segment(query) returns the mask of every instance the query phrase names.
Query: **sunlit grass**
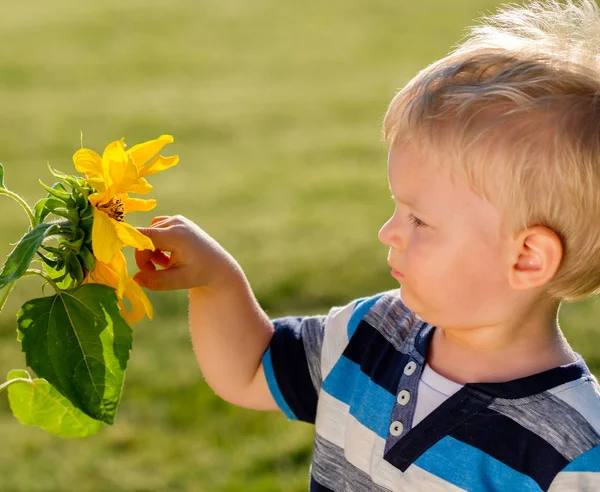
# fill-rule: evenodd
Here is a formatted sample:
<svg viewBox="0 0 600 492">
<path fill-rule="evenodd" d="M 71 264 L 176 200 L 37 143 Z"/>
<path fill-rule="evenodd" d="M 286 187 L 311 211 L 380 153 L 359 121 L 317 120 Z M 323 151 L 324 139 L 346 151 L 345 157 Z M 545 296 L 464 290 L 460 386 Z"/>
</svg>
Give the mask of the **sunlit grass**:
<svg viewBox="0 0 600 492">
<path fill-rule="evenodd" d="M 83 135 L 84 145 L 100 151 L 107 142 L 123 137 L 132 145 L 170 132 L 176 139 L 169 149 L 181 156 L 180 164 L 153 181 L 158 214 L 184 214 L 199 223 L 237 258 L 249 277 L 259 301 L 270 315 L 317 313 L 355 298 L 396 286 L 386 266 L 386 250 L 377 240 L 377 230 L 391 212 L 386 179 L 386 151 L 380 136 L 380 122 L 390 97 L 420 68 L 446 53 L 472 18 L 499 2 L 473 0 L 412 2 L 347 0 L 288 2 L 243 0 L 90 2 L 32 0 L 5 4 L 0 22 L 0 160 L 5 166 L 7 184 L 33 202 L 43 194 L 36 178 L 52 183 L 45 161 L 64 171 L 72 171 L 71 157 Z M 6 398 L 0 395 L 0 490 L 4 492 L 95 491 L 306 491 L 313 428 L 288 421 L 281 415 L 240 410 L 219 400 L 202 380 L 189 340 L 185 292 L 151 294 L 156 314 L 154 321 L 138 324 L 122 402 L 115 425 L 84 441 L 66 441 L 18 424 L 7 410 Z M 573 346 L 600 372 L 599 305 L 590 301 L 562 308 L 561 322 Z M 26 279 L 18 286 L 0 318 L 0 375 L 25 364 L 16 339 L 15 314 L 22 301 L 40 293 L 36 279 Z M 0 202 L 1 259 L 25 230 L 28 221 L 17 206 L 6 200 Z M 131 215 L 136 225 L 147 224 L 152 214 Z"/>
</svg>

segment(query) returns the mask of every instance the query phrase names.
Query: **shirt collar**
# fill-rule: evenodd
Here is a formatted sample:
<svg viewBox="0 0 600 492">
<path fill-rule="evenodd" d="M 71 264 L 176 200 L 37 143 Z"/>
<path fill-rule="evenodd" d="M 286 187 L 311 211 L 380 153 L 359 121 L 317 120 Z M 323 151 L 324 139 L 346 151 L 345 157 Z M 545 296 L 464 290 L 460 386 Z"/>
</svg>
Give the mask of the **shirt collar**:
<svg viewBox="0 0 600 492">
<path fill-rule="evenodd" d="M 555 367 L 545 371 L 521 378 L 505 382 L 495 383 L 467 383 L 465 387 L 480 391 L 488 395 L 499 398 L 512 399 L 522 398 L 534 395 L 575 380 L 586 378 L 592 379 L 592 375 L 580 354 L 576 353 L 577 360 L 572 363 Z M 422 325 L 418 330 L 414 340 L 414 350 L 418 351 L 425 361 L 427 358 L 427 352 L 435 327 L 422 321 Z"/>
</svg>

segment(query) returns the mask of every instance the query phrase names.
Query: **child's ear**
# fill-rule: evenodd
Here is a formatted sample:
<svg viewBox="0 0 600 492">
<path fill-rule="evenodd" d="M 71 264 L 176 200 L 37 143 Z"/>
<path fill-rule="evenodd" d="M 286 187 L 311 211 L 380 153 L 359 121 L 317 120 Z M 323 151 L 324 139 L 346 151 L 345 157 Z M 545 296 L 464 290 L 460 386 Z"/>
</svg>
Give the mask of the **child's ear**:
<svg viewBox="0 0 600 492">
<path fill-rule="evenodd" d="M 533 289 L 545 285 L 553 278 L 561 263 L 563 252 L 562 242 L 557 234 L 549 228 L 542 226 L 535 226 L 521 231 L 517 236 L 514 243 L 516 252 L 515 259 L 509 274 L 509 283 L 515 290 L 524 290 Z"/>
</svg>

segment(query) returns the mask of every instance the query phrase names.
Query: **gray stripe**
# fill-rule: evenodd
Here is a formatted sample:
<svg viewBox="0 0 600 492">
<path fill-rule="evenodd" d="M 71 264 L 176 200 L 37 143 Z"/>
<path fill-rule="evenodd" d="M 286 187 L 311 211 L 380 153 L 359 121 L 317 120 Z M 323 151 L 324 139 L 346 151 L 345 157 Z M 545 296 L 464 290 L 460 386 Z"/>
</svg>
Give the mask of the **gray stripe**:
<svg viewBox="0 0 600 492">
<path fill-rule="evenodd" d="M 512 419 L 539 436 L 550 444 L 569 461 L 600 443 L 600 436 L 579 412 L 562 400 L 548 392 L 544 392 L 534 396 L 516 400 L 497 399 L 488 407 Z"/>
<path fill-rule="evenodd" d="M 319 393 L 322 382 L 321 367 L 321 356 L 324 333 L 324 327 L 326 316 L 311 316 L 304 319 L 301 327 L 303 343 L 311 379 L 316 392 Z"/>
<path fill-rule="evenodd" d="M 418 330 L 414 329 L 417 326 L 421 326 L 423 322 L 418 316 L 407 308 L 403 303 L 397 292 L 393 290 L 394 294 L 388 293 L 383 296 L 377 301 L 363 319 L 376 329 L 399 351 L 405 354 L 409 353 L 413 347 L 414 336 Z"/>
<path fill-rule="evenodd" d="M 344 456 L 343 450 L 339 447 L 316 434 L 313 451 L 313 460 L 311 470 L 313 476 L 320 484 L 337 492 L 390 492 L 390 490 L 379 485 L 373 483 L 369 475 L 349 463 Z"/>
</svg>

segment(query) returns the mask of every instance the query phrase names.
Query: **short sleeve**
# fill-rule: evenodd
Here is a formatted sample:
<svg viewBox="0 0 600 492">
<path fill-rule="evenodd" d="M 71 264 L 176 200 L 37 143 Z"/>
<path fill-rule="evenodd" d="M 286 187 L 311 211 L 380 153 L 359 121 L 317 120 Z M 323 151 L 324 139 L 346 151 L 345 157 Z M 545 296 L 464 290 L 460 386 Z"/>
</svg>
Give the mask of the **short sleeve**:
<svg viewBox="0 0 600 492">
<path fill-rule="evenodd" d="M 320 359 L 326 316 L 294 317 L 289 316 L 272 320 L 275 330 L 273 337 L 262 359 L 263 366 L 267 382 L 275 401 L 288 418 L 314 423 L 315 419 L 320 375 Z"/>
<path fill-rule="evenodd" d="M 318 397 L 323 381 L 346 347 L 359 322 L 380 296 L 367 299 L 358 299 L 345 306 L 332 308 L 327 316 L 323 315 L 300 317 L 290 316 L 271 320 L 276 329 L 268 348 L 262 358 L 264 373 L 271 392 L 280 409 L 291 419 L 315 423 Z"/>
</svg>

